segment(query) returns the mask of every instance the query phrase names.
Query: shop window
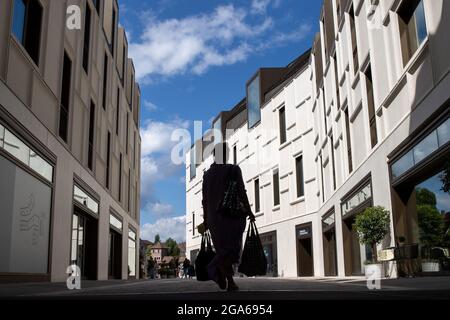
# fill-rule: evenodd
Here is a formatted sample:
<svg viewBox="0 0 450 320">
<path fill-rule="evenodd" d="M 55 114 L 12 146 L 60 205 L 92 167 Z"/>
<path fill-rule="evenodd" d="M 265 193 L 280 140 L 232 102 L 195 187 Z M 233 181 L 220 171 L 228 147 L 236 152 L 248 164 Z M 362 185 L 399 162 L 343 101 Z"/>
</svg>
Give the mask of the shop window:
<svg viewBox="0 0 450 320">
<path fill-rule="evenodd" d="M 130 229 L 129 233 L 128 242 L 128 268 L 129 276 L 131 277 L 135 277 L 136 275 L 136 233 Z"/>
<path fill-rule="evenodd" d="M 30 148 L 20 139 L 17 136 L 7 129 L 0 125 L 0 147 L 2 148 L 11 155 L 18 160 L 37 173 L 49 182 L 53 182 L 53 166 L 48 162 L 41 157 L 34 151 Z"/>
<path fill-rule="evenodd" d="M 403 1 L 398 13 L 399 17 L 399 24 L 401 45 L 404 65 L 406 65 L 420 46 L 425 40 L 427 37 L 428 33 L 425 16 L 424 5 L 423 0 L 409 0 L 407 1 Z"/>
<path fill-rule="evenodd" d="M 450 142 L 450 117 L 448 119 L 435 130 L 434 130 L 429 134 L 415 146 L 399 159 L 393 163 L 392 168 L 392 172 L 393 178 L 397 178 L 404 174 L 410 169 L 419 163 L 424 160 L 434 152 L 445 145 Z"/>
<path fill-rule="evenodd" d="M 0 233 L 2 237 L 0 244 L 0 273 L 5 274 L 9 273 L 24 274 L 48 274 L 49 241 L 52 195 L 52 189 L 4 157 L 0 156 L 0 195 L 0 201 L 2 208 L 0 218 Z"/>
<path fill-rule="evenodd" d="M 42 22 L 43 8 L 38 0 L 15 0 L 14 5 L 14 10 L 12 31 L 16 38 L 23 46 L 36 65 L 39 65 L 39 59 L 40 45 Z"/>
</svg>

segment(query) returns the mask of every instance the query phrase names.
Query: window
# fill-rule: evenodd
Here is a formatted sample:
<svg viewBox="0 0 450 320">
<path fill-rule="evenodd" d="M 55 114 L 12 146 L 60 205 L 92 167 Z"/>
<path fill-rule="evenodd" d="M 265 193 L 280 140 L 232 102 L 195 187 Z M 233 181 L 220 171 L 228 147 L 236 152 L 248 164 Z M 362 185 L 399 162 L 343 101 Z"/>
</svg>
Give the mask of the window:
<svg viewBox="0 0 450 320">
<path fill-rule="evenodd" d="M 280 135 L 280 144 L 284 144 L 287 140 L 286 131 L 286 120 L 285 111 L 285 107 L 282 107 L 279 111 L 279 117 Z"/>
<path fill-rule="evenodd" d="M 123 161 L 123 157 L 122 153 L 120 153 L 119 162 L 119 168 L 118 177 L 119 183 L 118 190 L 119 196 L 118 198 L 120 203 L 122 200 L 122 171 Z"/>
<path fill-rule="evenodd" d="M 129 229 L 128 249 L 128 260 L 129 276 L 131 277 L 135 277 L 136 275 L 136 234 L 134 231 L 130 230 Z"/>
<path fill-rule="evenodd" d="M 95 127 L 95 105 L 91 100 L 90 113 L 89 127 L 88 144 L 88 168 L 93 171 L 93 167 L 94 151 L 93 153 L 94 147 Z"/>
<path fill-rule="evenodd" d="M 300 156 L 296 158 L 296 178 L 297 194 L 297 198 L 303 197 L 305 193 L 304 190 L 304 181 L 303 162 L 303 158 L 304 157 Z"/>
<path fill-rule="evenodd" d="M 280 199 L 279 180 L 279 172 L 277 169 L 273 174 L 273 192 L 274 202 L 274 206 L 276 206 L 280 205 Z"/>
<path fill-rule="evenodd" d="M 7 129 L 0 125 L 0 148 L 2 148 L 12 156 L 33 170 L 49 182 L 53 182 L 53 166 L 48 162 L 38 155 L 34 150 L 30 148 L 18 137 L 13 133 Z"/>
<path fill-rule="evenodd" d="M 123 57 L 122 70 L 122 86 L 124 81 L 126 75 L 125 70 L 126 72 L 126 60 L 127 62 L 126 58 L 127 48 L 125 44 L 124 44 L 123 49 L 123 55 L 122 53 Z M 124 41 L 125 43 L 126 39 L 124 39 Z"/>
<path fill-rule="evenodd" d="M 392 165 L 392 172 L 393 178 L 398 178 L 410 169 L 424 160 L 437 150 L 443 147 L 450 142 L 450 117 L 448 119 L 435 130 L 434 130 Z"/>
<path fill-rule="evenodd" d="M 59 130 L 59 135 L 66 143 L 68 137 L 69 107 L 70 101 L 71 79 L 71 75 L 72 63 L 66 52 L 64 52 L 63 70 L 62 79 L 61 92 L 60 107 Z"/>
<path fill-rule="evenodd" d="M 399 16 L 399 23 L 400 35 L 404 66 L 405 66 L 426 38 L 428 34 L 425 17 L 425 14 L 423 0 L 409 0 L 403 2 L 398 12 Z"/>
<path fill-rule="evenodd" d="M 111 134 L 112 133 L 108 132 L 107 139 L 107 154 L 106 173 L 106 186 L 109 190 L 110 186 L 110 171 L 111 153 Z"/>
<path fill-rule="evenodd" d="M 131 169 L 129 169 L 128 180 L 128 187 L 127 191 L 128 191 L 127 201 L 128 205 L 127 203 L 128 212 L 132 211 L 131 210 Z"/>
<path fill-rule="evenodd" d="M 348 163 L 349 169 L 349 173 L 352 173 L 353 171 L 352 152 L 351 137 L 350 132 L 350 124 L 348 108 L 344 111 L 345 117 L 346 135 L 347 149 Z"/>
<path fill-rule="evenodd" d="M 86 5 L 85 24 L 84 28 L 84 32 L 83 53 L 83 60 L 82 65 L 83 63 L 83 69 L 85 70 L 86 74 L 88 74 L 89 62 L 90 39 L 91 19 L 91 11 L 90 7 L 87 3 Z"/>
<path fill-rule="evenodd" d="M 136 166 L 136 131 L 134 131 L 133 146 L 133 167 L 135 170 Z"/>
<path fill-rule="evenodd" d="M 106 105 L 107 105 L 106 101 L 107 93 L 108 72 L 108 57 L 106 53 L 105 52 L 104 60 L 104 64 L 103 83 L 103 109 L 106 110 Z"/>
<path fill-rule="evenodd" d="M 237 165 L 237 148 L 236 144 L 233 148 L 233 161 L 234 165 Z"/>
<path fill-rule="evenodd" d="M 261 103 L 260 92 L 260 79 L 259 74 L 251 81 L 247 88 L 247 101 L 248 123 L 248 127 L 251 128 L 255 126 L 256 124 L 260 122 L 261 118 L 260 101 Z"/>
<path fill-rule="evenodd" d="M 195 236 L 195 214 L 192 214 L 192 236 Z"/>
<path fill-rule="evenodd" d="M 370 64 L 365 72 L 366 82 L 366 86 L 367 98 L 369 118 L 370 131 L 371 143 L 372 148 L 374 148 L 378 142 L 377 130 L 376 121 L 375 106 L 373 88 L 371 65 Z"/>
<path fill-rule="evenodd" d="M 325 137 L 328 133 L 328 121 L 327 110 L 325 96 L 325 92 L 324 88 L 321 89 L 322 95 L 323 107 L 324 117 L 324 121 Z"/>
<path fill-rule="evenodd" d="M 255 202 L 255 213 L 259 213 L 260 211 L 260 184 L 259 179 L 255 179 L 254 184 Z"/>
<path fill-rule="evenodd" d="M 117 9 L 113 8 L 112 17 L 111 35 L 111 50 L 113 57 L 114 55 L 115 51 L 115 47 L 116 29 L 116 19 L 117 15 L 116 10 Z"/>
<path fill-rule="evenodd" d="M 119 135 L 119 131 L 120 113 L 120 88 L 118 88 L 117 91 L 117 95 L 116 112 L 116 135 Z"/>
<path fill-rule="evenodd" d="M 336 190 L 337 185 L 336 180 L 335 160 L 334 140 L 333 135 L 330 136 L 331 150 L 332 165 L 333 183 L 333 190 Z"/>
<path fill-rule="evenodd" d="M 99 14 L 100 16 L 100 9 L 101 1 L 103 0 L 93 0 L 94 5 L 96 9 L 98 15 Z"/>
<path fill-rule="evenodd" d="M 349 12 L 350 21 L 351 37 L 353 60 L 354 74 L 356 75 L 359 69 L 358 51 L 357 42 L 356 32 L 355 17 L 354 9 L 353 4 Z"/>
<path fill-rule="evenodd" d="M 322 202 L 325 202 L 325 192 L 324 181 L 323 164 L 323 159 L 322 155 L 319 156 L 320 162 L 320 166 L 321 182 L 321 186 Z"/>
<path fill-rule="evenodd" d="M 131 99 L 130 97 L 130 103 L 129 107 L 131 111 L 133 110 L 132 106 L 133 104 L 134 88 L 134 76 L 132 73 L 131 78 L 130 88 L 131 86 L 130 93 L 131 91 L 130 95 Z"/>
<path fill-rule="evenodd" d="M 191 148 L 190 153 L 190 178 L 191 180 L 195 178 L 196 176 L 196 159 L 195 155 L 196 151 L 195 150 L 195 145 Z"/>
<path fill-rule="evenodd" d="M 340 89 L 338 72 L 338 68 L 337 57 L 335 53 L 333 60 L 334 60 L 335 82 L 336 90 L 336 109 L 338 110 L 340 107 Z"/>
<path fill-rule="evenodd" d="M 127 111 L 126 120 L 126 135 L 125 139 L 126 137 L 125 143 L 126 153 L 128 156 L 129 140 L 129 115 Z"/>
<path fill-rule="evenodd" d="M 14 10 L 12 31 L 16 38 L 23 46 L 36 65 L 39 65 L 39 55 L 42 21 L 43 9 L 38 0 L 15 0 L 14 5 Z"/>
</svg>

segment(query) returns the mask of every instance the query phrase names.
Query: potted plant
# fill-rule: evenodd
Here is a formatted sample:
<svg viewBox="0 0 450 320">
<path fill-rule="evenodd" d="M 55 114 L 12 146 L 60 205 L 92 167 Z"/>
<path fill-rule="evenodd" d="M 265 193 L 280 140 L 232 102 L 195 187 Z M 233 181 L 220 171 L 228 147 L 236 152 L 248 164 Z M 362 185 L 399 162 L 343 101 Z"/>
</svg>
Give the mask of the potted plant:
<svg viewBox="0 0 450 320">
<path fill-rule="evenodd" d="M 421 244 L 422 272 L 440 272 L 440 265 L 439 260 L 433 258 L 431 252 L 433 247 L 437 246 L 443 241 L 444 221 L 441 214 L 435 206 L 428 204 L 417 205 L 418 222 L 419 228 L 419 236 Z"/>
<path fill-rule="evenodd" d="M 372 252 L 372 261 L 366 261 L 365 265 L 366 273 L 369 266 L 376 265 L 382 271 L 382 265 L 378 263 L 377 250 L 377 246 L 386 236 L 389 232 L 390 220 L 390 214 L 385 208 L 378 206 L 376 207 L 369 207 L 362 213 L 357 216 L 354 225 L 354 227 L 358 235 L 360 243 L 366 245 L 370 245 Z"/>
</svg>

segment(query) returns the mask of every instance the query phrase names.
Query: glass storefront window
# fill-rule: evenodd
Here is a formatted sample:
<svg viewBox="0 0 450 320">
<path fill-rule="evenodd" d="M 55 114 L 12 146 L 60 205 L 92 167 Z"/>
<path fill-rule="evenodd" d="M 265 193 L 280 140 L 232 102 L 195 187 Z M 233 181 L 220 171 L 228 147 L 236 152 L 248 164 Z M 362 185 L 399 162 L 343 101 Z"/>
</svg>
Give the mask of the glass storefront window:
<svg viewBox="0 0 450 320">
<path fill-rule="evenodd" d="M 440 147 L 444 145 L 449 142 L 450 142 L 450 118 L 440 126 L 437 131 L 438 131 L 438 137 L 439 145 Z"/>
<path fill-rule="evenodd" d="M 4 127 L 0 125 L 0 148 L 2 148 L 14 157 L 32 169 L 48 181 L 53 183 L 53 166 L 48 162 L 41 157 L 34 151 L 30 148 L 15 135 Z"/>
<path fill-rule="evenodd" d="M 128 241 L 128 260 L 129 276 L 131 277 L 135 277 L 136 275 L 136 241 L 130 238 Z"/>
<path fill-rule="evenodd" d="M 372 187 L 371 183 L 369 183 L 356 194 L 347 201 L 342 205 L 342 213 L 344 216 L 349 212 L 367 200 L 369 200 L 372 196 Z"/>
<path fill-rule="evenodd" d="M 30 150 L 30 167 L 35 171 L 42 176 L 47 180 L 51 182 L 53 179 L 53 167 L 44 160 L 34 152 L 35 151 Z"/>
<path fill-rule="evenodd" d="M 74 189 L 74 200 L 85 207 L 93 212 L 93 213 L 98 214 L 99 212 L 99 203 L 89 196 L 82 190 L 77 186 L 75 184 Z"/>
<path fill-rule="evenodd" d="M 43 274 L 48 273 L 48 255 L 50 228 L 52 189 L 4 157 L 0 156 L 0 202 L 1 206 L 0 223 L 0 273 Z"/>
<path fill-rule="evenodd" d="M 414 166 L 414 160 L 413 151 L 411 150 L 396 162 L 392 165 L 392 174 L 394 178 L 396 178 L 403 174 L 405 172 L 410 168 Z"/>
<path fill-rule="evenodd" d="M 397 178 L 422 161 L 427 158 L 427 157 L 450 141 L 450 117 L 442 125 L 432 132 L 415 146 L 411 150 L 398 160 L 392 165 L 392 172 L 393 178 Z"/>
<path fill-rule="evenodd" d="M 121 221 L 117 218 L 114 215 L 110 214 L 110 224 L 116 228 L 120 230 L 122 230 L 122 226 L 123 226 Z"/>
<path fill-rule="evenodd" d="M 428 136 L 418 144 L 414 147 L 414 161 L 416 164 L 423 160 L 424 159 L 433 152 L 438 149 L 437 131 L 433 131 L 433 133 Z"/>
<path fill-rule="evenodd" d="M 4 138 L 4 149 L 16 158 L 28 166 L 29 164 L 29 159 L 30 151 L 28 146 L 27 146 L 19 139 L 13 134 L 10 131 L 6 130 Z"/>
</svg>

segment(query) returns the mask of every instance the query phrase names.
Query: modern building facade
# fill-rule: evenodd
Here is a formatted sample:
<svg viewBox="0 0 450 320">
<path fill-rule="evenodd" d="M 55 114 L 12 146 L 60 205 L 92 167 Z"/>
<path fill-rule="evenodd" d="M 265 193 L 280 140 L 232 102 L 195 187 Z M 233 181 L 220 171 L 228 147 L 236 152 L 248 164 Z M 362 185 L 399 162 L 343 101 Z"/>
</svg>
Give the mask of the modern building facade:
<svg viewBox="0 0 450 320">
<path fill-rule="evenodd" d="M 104 280 L 110 278 L 125 279 L 139 277 L 139 252 L 140 137 L 139 133 L 140 89 L 135 81 L 133 61 L 127 57 L 127 42 L 125 31 L 118 26 L 119 8 L 116 0 L 89 0 L 69 1 L 37 0 L 6 0 L 0 2 L 0 183 L 1 212 L 0 279 L 8 281 L 66 281 L 68 266 L 75 264 L 79 267 L 83 279 Z M 80 28 L 76 28 L 79 17 Z"/>
<path fill-rule="evenodd" d="M 378 1 L 348 0 L 324 0 L 320 17 L 320 32 L 314 38 L 312 48 L 284 68 L 261 68 L 247 83 L 247 96 L 230 111 L 222 112 L 213 123 L 212 129 L 194 144 L 187 156 L 186 175 L 186 231 L 188 256 L 194 261 L 202 239 L 195 228 L 202 222 L 202 177 L 213 161 L 211 144 L 217 141 L 215 132 L 221 132 L 230 149 L 229 162 L 238 164 L 242 169 L 247 191 L 268 260 L 268 274 L 284 277 L 309 276 L 358 276 L 364 274 L 364 264 L 372 258 L 371 249 L 360 244 L 353 225 L 356 216 L 371 206 L 382 206 L 390 212 L 391 223 L 389 235 L 377 246 L 379 250 L 401 245 L 419 249 L 414 272 L 427 271 L 421 264 L 431 259 L 437 262 L 435 273 L 448 274 L 449 228 L 450 195 L 448 181 L 450 174 L 450 44 L 447 38 L 450 27 L 450 2 L 441 0 L 382 0 Z M 390 263 L 385 273 L 393 277 L 403 272 L 400 264 Z M 432 248 L 434 257 L 425 254 Z"/>
</svg>

